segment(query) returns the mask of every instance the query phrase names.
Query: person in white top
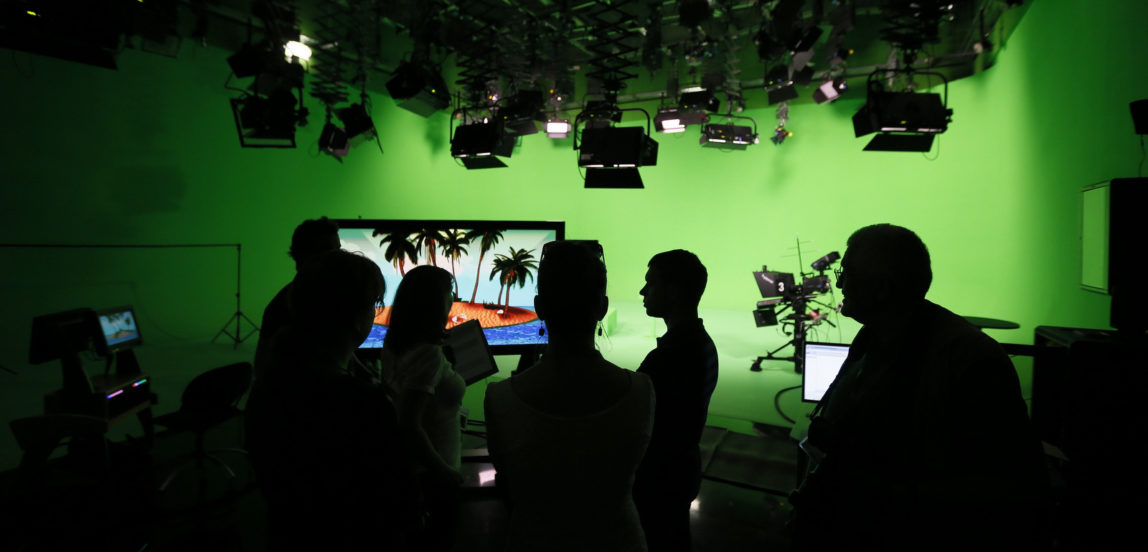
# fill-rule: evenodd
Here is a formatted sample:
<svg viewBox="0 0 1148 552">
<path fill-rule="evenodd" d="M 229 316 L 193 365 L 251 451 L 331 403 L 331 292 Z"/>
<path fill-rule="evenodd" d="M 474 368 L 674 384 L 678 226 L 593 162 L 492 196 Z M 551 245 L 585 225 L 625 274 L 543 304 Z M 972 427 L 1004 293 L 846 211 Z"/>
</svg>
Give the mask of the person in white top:
<svg viewBox="0 0 1148 552">
<path fill-rule="evenodd" d="M 509 508 L 508 551 L 646 551 L 646 542 L 631 494 L 635 471 L 643 456 L 652 431 L 654 396 L 650 378 L 607 362 L 594 347 L 594 328 L 607 312 L 606 271 L 599 252 L 582 243 L 554 242 L 543 249 L 534 308 L 549 332 L 549 342 L 540 362 L 509 379 L 488 385 L 485 403 L 489 453 L 497 473 L 497 486 L 504 489 Z"/>
<path fill-rule="evenodd" d="M 380 361 L 382 378 L 396 406 L 398 423 L 407 454 L 418 476 L 427 515 L 426 526 L 414 536 L 416 550 L 448 551 L 453 546 L 459 506 L 461 424 L 459 414 L 466 384 L 444 355 L 442 346 L 447 318 L 453 299 L 452 275 L 442 268 L 424 265 L 407 272 L 396 291 Z"/>
</svg>

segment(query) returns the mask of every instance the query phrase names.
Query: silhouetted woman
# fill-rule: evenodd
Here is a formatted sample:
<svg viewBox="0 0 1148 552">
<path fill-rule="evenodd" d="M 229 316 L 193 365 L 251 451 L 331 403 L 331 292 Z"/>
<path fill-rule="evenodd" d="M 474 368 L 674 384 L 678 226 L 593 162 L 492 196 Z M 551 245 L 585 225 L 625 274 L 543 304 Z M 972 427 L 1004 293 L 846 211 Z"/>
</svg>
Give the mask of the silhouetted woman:
<svg viewBox="0 0 1148 552">
<path fill-rule="evenodd" d="M 557 241 L 544 248 L 540 264 L 535 308 L 550 335 L 546 351 L 537 364 L 510 379 L 488 385 L 485 402 L 489 449 L 497 474 L 497 485 L 505 489 L 511 511 L 507 545 L 510 551 L 645 551 L 646 545 L 631 493 L 634 475 L 651 435 L 654 394 L 649 377 L 619 367 L 605 360 L 594 346 L 594 328 L 607 312 L 606 271 L 598 252 L 583 244 Z"/>
<path fill-rule="evenodd" d="M 422 541 L 414 546 L 419 549 L 449 550 L 453 542 L 458 513 L 458 487 L 461 482 L 460 465 L 460 446 L 461 432 L 459 412 L 466 385 L 445 357 L 442 346 L 447 319 L 453 298 L 452 275 L 442 268 L 424 265 L 408 271 L 401 281 L 395 295 L 380 362 L 383 380 L 395 401 L 400 429 L 407 453 L 418 474 L 428 518 Z"/>
<path fill-rule="evenodd" d="M 339 249 L 320 254 L 297 273 L 290 295 L 291 324 L 277 335 L 272 347 L 272 370 L 268 371 L 259 399 L 248 403 L 251 459 L 268 504 L 269 546 L 270 550 L 394 550 L 400 539 L 398 517 L 411 498 L 398 489 L 402 482 L 397 446 L 398 434 L 394 410 L 382 388 L 348 374 L 352 354 L 372 328 L 376 304 L 381 301 L 385 285 L 378 267 L 366 258 Z"/>
</svg>

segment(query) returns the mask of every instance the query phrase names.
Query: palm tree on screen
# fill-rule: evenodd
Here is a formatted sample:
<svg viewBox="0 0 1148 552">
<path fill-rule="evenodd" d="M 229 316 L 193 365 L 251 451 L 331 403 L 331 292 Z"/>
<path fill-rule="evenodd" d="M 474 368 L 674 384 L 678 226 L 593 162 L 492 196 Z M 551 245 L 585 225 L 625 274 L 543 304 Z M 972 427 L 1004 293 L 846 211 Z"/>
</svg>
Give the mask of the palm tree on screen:
<svg viewBox="0 0 1148 552">
<path fill-rule="evenodd" d="M 415 245 L 420 249 L 425 248 L 427 253 L 427 257 L 431 265 L 437 266 L 436 248 L 443 236 L 443 230 L 428 228 L 423 228 L 414 233 Z"/>
<path fill-rule="evenodd" d="M 493 260 L 493 267 L 490 273 L 488 280 L 492 280 L 497 276 L 500 283 L 500 287 L 498 296 L 495 303 L 501 306 L 503 290 L 506 286 L 507 273 L 510 267 L 510 261 L 508 257 L 498 253 Z"/>
<path fill-rule="evenodd" d="M 500 275 L 500 281 L 506 289 L 504 308 L 508 309 L 510 305 L 509 295 L 513 285 L 523 288 L 528 279 L 533 280 L 532 270 L 536 270 L 538 267 L 533 254 L 534 250 L 518 249 L 511 247 L 508 255 L 496 255 L 495 260 L 496 268 Z M 492 271 L 491 275 L 492 279 L 496 272 Z"/>
<path fill-rule="evenodd" d="M 486 253 L 495 247 L 502 239 L 503 230 L 472 230 L 467 232 L 466 236 L 467 242 L 473 242 L 480 239 L 480 254 L 476 271 L 476 278 L 474 287 L 472 294 L 471 303 L 475 303 L 476 299 L 477 289 L 480 281 L 483 259 Z"/>
<path fill-rule="evenodd" d="M 405 266 L 408 258 L 412 264 L 417 263 L 418 255 L 418 248 L 408 240 L 409 231 L 403 230 L 393 230 L 375 229 L 372 233 L 372 237 L 383 236 L 379 243 L 380 247 L 387 247 L 384 251 L 384 259 L 392 263 L 399 272 L 401 276 L 405 276 Z"/>
<path fill-rule="evenodd" d="M 441 239 L 439 243 L 439 247 L 443 255 L 451 261 L 451 272 L 454 277 L 454 283 L 455 289 L 454 293 L 456 300 L 459 296 L 457 277 L 455 273 L 455 262 L 467 253 L 466 245 L 468 242 L 466 237 L 468 232 L 458 229 L 450 229 L 442 232 Z"/>
</svg>

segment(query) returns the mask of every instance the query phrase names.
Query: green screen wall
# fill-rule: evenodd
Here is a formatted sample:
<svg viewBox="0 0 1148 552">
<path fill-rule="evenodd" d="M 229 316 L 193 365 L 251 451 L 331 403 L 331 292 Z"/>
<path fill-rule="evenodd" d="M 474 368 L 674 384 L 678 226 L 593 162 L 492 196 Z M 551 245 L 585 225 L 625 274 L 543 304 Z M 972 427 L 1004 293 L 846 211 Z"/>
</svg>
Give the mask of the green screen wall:
<svg viewBox="0 0 1148 552">
<path fill-rule="evenodd" d="M 714 337 L 720 347 L 750 356 L 786 342 L 776 329 L 755 329 L 750 312 L 759 297 L 750 272 L 762 266 L 797 272 L 794 242 L 800 240 L 805 263 L 843 246 L 850 232 L 863 225 L 889 221 L 916 230 L 932 250 L 935 281 L 928 297 L 960 314 L 1016 320 L 1023 328 L 996 338 L 1028 344 L 1037 325 L 1107 327 L 1108 298 L 1079 289 L 1079 205 L 1082 186 L 1115 177 L 1135 176 L 1142 152 L 1130 120 L 1128 102 L 1148 96 L 1141 55 L 1148 47 L 1141 25 L 1148 13 L 1143 3 L 1040 0 L 1032 3 L 992 69 L 949 86 L 953 123 L 930 154 L 862 152 L 866 138 L 853 138 L 850 117 L 864 102 L 855 92 L 835 104 L 793 106 L 788 127 L 796 134 L 780 148 L 766 142 L 737 153 L 699 148 L 696 133 L 656 136 L 660 149 L 658 166 L 641 169 L 645 190 L 583 190 L 571 141 L 525 137 L 504 169 L 469 172 L 450 159 L 447 114 L 423 118 L 398 108 L 385 95 L 371 97 L 383 153 L 366 143 L 339 163 L 315 149 L 323 114 L 316 104 L 295 150 L 244 150 L 238 144 L 228 104 L 226 52 L 185 42 L 177 60 L 126 49 L 117 72 L 9 51 L 0 63 L 0 149 L 4 161 L 0 166 L 0 243 L 242 244 L 243 311 L 254 318 L 294 270 L 286 253 L 292 228 L 305 217 L 566 220 L 568 237 L 600 239 L 605 248 L 610 274 L 609 293 L 623 315 L 618 325 L 652 337 L 658 327 L 621 306 L 637 303 L 647 258 L 659 251 L 680 247 L 696 252 L 709 269 L 710 283 L 701 307 L 708 318 L 743 321 L 721 325 Z M 31 316 L 81 306 L 136 305 L 148 343 L 206 343 L 235 311 L 236 259 L 234 247 L 164 249 L 0 249 L 1 364 L 25 369 Z M 766 408 L 747 365 L 725 365 L 714 405 L 724 415 L 755 420 Z M 773 109 L 749 110 L 765 135 L 775 122 Z M 823 338 L 849 340 L 858 326 L 846 320 Z"/>
</svg>

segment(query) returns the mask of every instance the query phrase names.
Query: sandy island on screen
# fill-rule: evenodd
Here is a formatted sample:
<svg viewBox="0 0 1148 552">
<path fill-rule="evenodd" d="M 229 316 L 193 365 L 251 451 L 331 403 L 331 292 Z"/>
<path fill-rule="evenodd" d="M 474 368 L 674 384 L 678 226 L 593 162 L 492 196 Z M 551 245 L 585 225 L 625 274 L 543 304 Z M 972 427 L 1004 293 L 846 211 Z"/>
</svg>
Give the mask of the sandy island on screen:
<svg viewBox="0 0 1148 552">
<path fill-rule="evenodd" d="M 537 319 L 537 314 L 530 310 L 512 306 L 507 308 L 487 309 L 482 304 L 465 302 L 453 302 L 448 318 L 447 329 L 472 319 L 477 319 L 482 327 L 489 328 L 515 325 L 530 322 Z M 389 322 L 391 307 L 385 306 L 376 309 L 374 324 L 387 326 Z"/>
</svg>

